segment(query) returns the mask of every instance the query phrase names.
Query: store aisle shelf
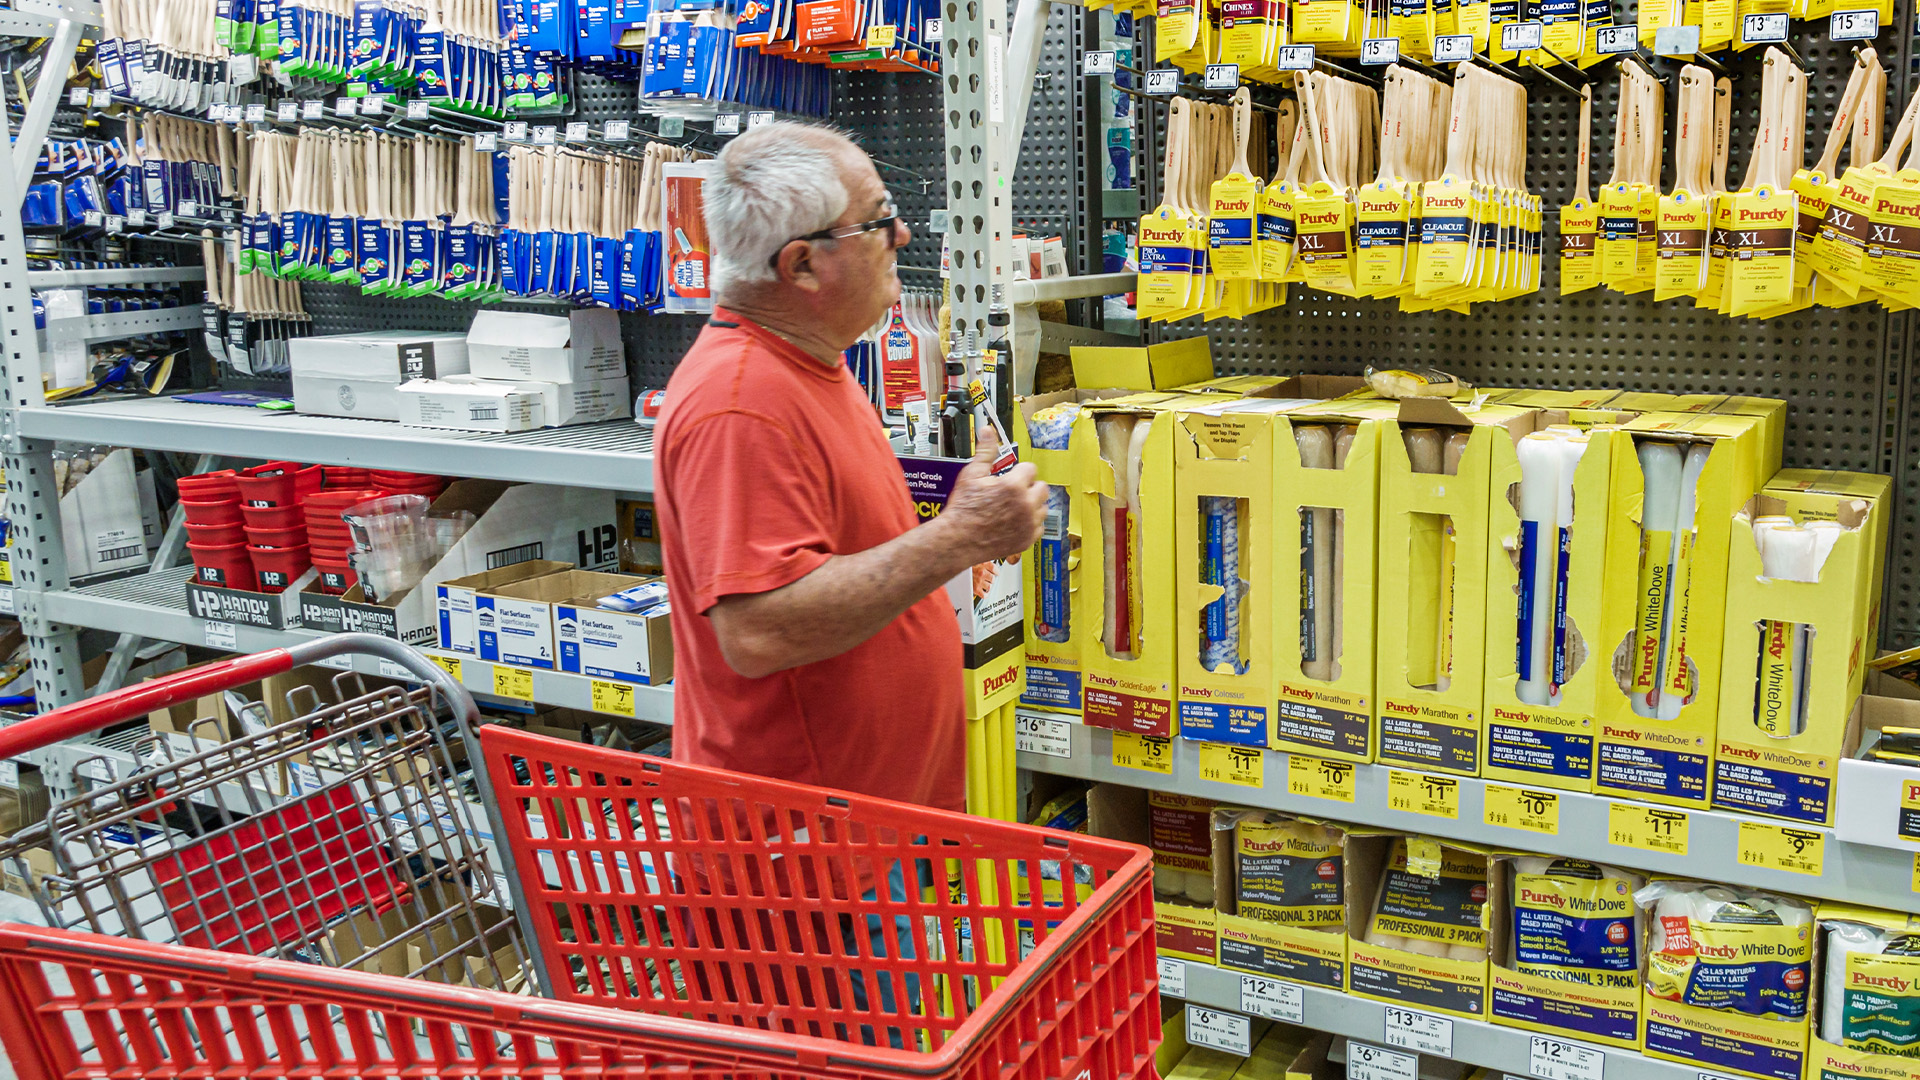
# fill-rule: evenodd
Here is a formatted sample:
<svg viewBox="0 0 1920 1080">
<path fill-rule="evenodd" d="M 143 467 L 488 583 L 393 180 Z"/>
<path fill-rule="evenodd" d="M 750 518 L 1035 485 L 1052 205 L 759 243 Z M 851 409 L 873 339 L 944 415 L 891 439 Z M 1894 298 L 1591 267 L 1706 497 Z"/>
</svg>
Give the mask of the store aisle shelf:
<svg viewBox="0 0 1920 1080">
<path fill-rule="evenodd" d="M 1275 1013 L 1308 1029 L 1328 1032 L 1374 1046 L 1394 1047 L 1388 1035 L 1388 1005 L 1330 989 L 1280 982 L 1202 963 L 1162 958 L 1162 995 L 1198 1006 L 1246 1015 L 1275 1017 Z M 1484 1067 L 1518 1078 L 1532 1076 L 1535 1039 L 1565 1044 L 1569 1042 L 1487 1022 L 1450 1017 L 1452 1059 Z M 1600 1080 L 1719 1080 L 1719 1075 L 1696 1066 L 1658 1060 L 1630 1051 L 1576 1042 L 1577 1047 L 1606 1054 Z M 1168 991 L 1169 973 L 1184 979 L 1184 995 Z M 1301 1010 L 1297 1018 L 1289 1014 L 1296 1006 Z"/>
<path fill-rule="evenodd" d="M 19 431 L 29 437 L 245 458 L 272 458 L 469 477 L 600 488 L 620 492 L 650 492 L 653 484 L 652 427 L 625 420 L 510 434 L 473 433 L 408 427 L 388 421 L 316 416 L 162 398 L 106 400 L 19 409 Z"/>
<path fill-rule="evenodd" d="M 192 616 L 187 610 L 185 592 L 192 567 L 134 576 L 45 596 L 46 615 L 55 622 L 114 631 L 134 632 L 149 638 L 216 647 L 232 652 L 251 653 L 282 647 L 321 635 L 318 631 L 269 629 L 233 623 L 215 623 Z M 426 648 L 423 652 L 458 670 L 462 681 L 474 694 L 505 699 L 522 698 L 541 704 L 601 712 L 662 724 L 672 723 L 672 691 L 670 686 L 652 687 L 594 679 L 566 673 L 500 665 Z M 352 658 L 352 668 L 365 674 L 395 678 L 405 677 L 405 672 L 389 662 L 358 656 Z"/>
<path fill-rule="evenodd" d="M 201 328 L 204 320 L 201 307 L 195 305 L 137 311 L 99 314 L 48 320 L 46 334 L 49 342 L 78 341 L 88 342 L 124 339 L 143 335 Z"/>
<path fill-rule="evenodd" d="M 1276 810 L 1337 821 L 1419 832 L 1510 851 L 1536 852 L 1607 862 L 1639 869 L 1910 912 L 1920 912 L 1920 893 L 1914 892 L 1915 856 L 1912 852 L 1841 842 L 1831 829 L 1708 810 L 1685 810 L 1686 854 L 1674 854 L 1612 842 L 1611 807 L 1617 803 L 1632 811 L 1679 809 L 1576 792 L 1558 791 L 1557 832 L 1491 824 L 1486 820 L 1488 788 L 1522 789 L 1522 785 L 1464 777 L 1443 777 L 1457 783 L 1457 815 L 1451 818 L 1397 809 L 1389 804 L 1390 773 L 1425 776 L 1415 770 L 1379 765 L 1355 766 L 1352 802 L 1290 793 L 1288 753 L 1259 751 L 1261 787 L 1201 779 L 1199 743 L 1172 739 L 1170 774 L 1117 766 L 1113 760 L 1113 732 L 1046 716 L 1066 730 L 1050 729 L 1044 739 L 1030 739 L 1023 720 L 1022 744 L 1046 744 L 1055 754 L 1024 750 L 1018 754 L 1018 767 L 1038 772 L 1185 794 L 1229 804 Z M 1741 855 L 1784 828 L 1818 836 L 1821 872 L 1815 875 L 1747 863 Z"/>
<path fill-rule="evenodd" d="M 181 282 L 205 280 L 205 269 L 201 266 L 123 266 L 118 268 L 58 270 L 33 270 L 28 272 L 28 284 L 35 289 L 84 286 L 115 286 L 138 283 Z"/>
</svg>

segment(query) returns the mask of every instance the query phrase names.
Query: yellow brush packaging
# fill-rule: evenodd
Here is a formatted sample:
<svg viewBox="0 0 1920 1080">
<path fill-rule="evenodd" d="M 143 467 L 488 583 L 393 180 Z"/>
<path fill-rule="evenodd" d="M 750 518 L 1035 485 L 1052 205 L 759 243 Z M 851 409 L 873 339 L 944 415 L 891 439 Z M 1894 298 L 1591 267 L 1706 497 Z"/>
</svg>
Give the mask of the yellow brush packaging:
<svg viewBox="0 0 1920 1080">
<path fill-rule="evenodd" d="M 1712 800 L 1715 807 L 1823 825 L 1833 822 L 1839 762 L 1855 753 L 1861 737 L 1859 699 L 1863 686 L 1870 617 L 1879 597 L 1873 569 L 1884 562 L 1890 477 L 1830 472 L 1806 483 L 1825 490 L 1766 491 L 1750 500 L 1734 519 L 1729 559 L 1717 745 Z"/>
<path fill-rule="evenodd" d="M 1270 623 L 1277 677 L 1271 746 L 1321 757 L 1366 763 L 1373 757 L 1375 566 L 1380 429 L 1398 415 L 1396 402 L 1358 399 L 1333 400 L 1359 389 L 1360 379 L 1309 375 L 1280 389 L 1290 396 L 1330 399 L 1273 417 L 1274 593 Z"/>
<path fill-rule="evenodd" d="M 1642 997 L 1637 970 L 1640 924 L 1632 893 L 1640 877 L 1595 864 L 1514 854 L 1495 854 L 1493 874 L 1507 885 L 1498 895 L 1499 907 L 1489 917 L 1489 1007 L 1493 1022 L 1499 1025 L 1637 1050 L 1643 1040 Z M 1601 973 L 1581 968 L 1597 960 L 1590 939 L 1601 935 L 1626 965 L 1625 971 Z M 1539 972 L 1548 969 L 1525 962 L 1525 957 L 1552 959 L 1555 978 Z"/>
<path fill-rule="evenodd" d="M 1351 871 L 1348 890 L 1348 991 L 1356 996 L 1474 1019 L 1485 1019 L 1487 983 L 1486 922 L 1490 909 L 1498 907 L 1499 880 L 1490 873 L 1486 851 L 1422 837 L 1349 832 L 1346 851 Z"/>
<path fill-rule="evenodd" d="M 1493 445 L 1534 429 L 1537 411 L 1510 406 L 1484 406 L 1469 414 L 1438 398 L 1401 400 L 1396 418 L 1381 425 L 1376 662 L 1375 761 L 1476 776 L 1482 764 L 1488 508 Z"/>
<path fill-rule="evenodd" d="M 1920 1080 L 1920 1028 L 1914 1024 L 1916 996 L 1920 996 L 1920 955 L 1914 955 L 1915 935 L 1920 933 L 1914 916 L 1824 902 L 1817 909 L 1813 960 L 1814 982 L 1809 1009 L 1812 1019 L 1806 1075 L 1810 1080 Z"/>
<path fill-rule="evenodd" d="M 1614 428 L 1632 416 L 1586 410 L 1545 410 L 1537 414 L 1539 430 L 1492 445 L 1487 585 L 1483 776 L 1581 792 L 1591 790 L 1600 684 L 1610 677 L 1598 646 L 1603 602 L 1608 498 Z"/>
<path fill-rule="evenodd" d="M 1670 407 L 1676 399 L 1675 395 L 1656 392 L 1634 391 L 1618 391 L 1593 407 L 1620 412 L 1648 412 L 1675 411 Z"/>
<path fill-rule="evenodd" d="M 1648 413 L 1623 425 L 1613 437 L 1604 579 L 1606 586 L 1598 645 L 1601 670 L 1613 673 L 1600 686 L 1594 791 L 1683 806 L 1706 806 L 1716 736 L 1727 561 L 1734 513 L 1759 489 L 1763 418 L 1731 415 Z"/>
<path fill-rule="evenodd" d="M 1176 711 L 1182 738 L 1255 747 L 1267 746 L 1274 681 L 1272 617 L 1274 562 L 1263 555 L 1274 547 L 1272 466 L 1273 410 L 1286 404 L 1272 399 L 1212 394 L 1192 398 L 1177 414 L 1173 434 L 1175 510 L 1174 563 L 1176 568 L 1174 630 L 1178 645 Z"/>
<path fill-rule="evenodd" d="M 1039 480 L 1052 485 L 1041 539 L 1023 562 L 1023 599 L 1026 627 L 1022 705 L 1050 711 L 1078 713 L 1081 708 L 1081 636 L 1093 622 L 1075 626 L 1074 608 L 1081 595 L 1080 563 L 1084 524 L 1075 512 L 1072 437 L 1079 430 L 1073 422 L 1083 402 L 1126 395 L 1122 390 L 1069 390 L 1021 398 L 1018 402 L 1021 418 L 1014 433 L 1022 460 L 1034 463 Z"/>
<path fill-rule="evenodd" d="M 1218 963 L 1233 970 L 1341 990 L 1346 990 L 1346 898 L 1350 871 L 1345 855 L 1347 833 L 1344 827 L 1262 811 L 1223 809 L 1215 811 L 1214 835 L 1229 838 L 1231 855 L 1225 862 L 1228 872 L 1218 893 Z"/>
<path fill-rule="evenodd" d="M 1083 588 L 1076 598 L 1076 617 L 1088 620 L 1076 634 L 1082 642 L 1082 715 L 1086 725 L 1166 737 L 1174 732 L 1173 694 L 1179 647 L 1165 613 L 1174 611 L 1175 589 L 1173 445 L 1177 408 L 1195 401 L 1192 395 L 1148 393 L 1088 403 L 1076 419 L 1073 437 L 1077 517 L 1084 525 L 1081 564 Z"/>
</svg>

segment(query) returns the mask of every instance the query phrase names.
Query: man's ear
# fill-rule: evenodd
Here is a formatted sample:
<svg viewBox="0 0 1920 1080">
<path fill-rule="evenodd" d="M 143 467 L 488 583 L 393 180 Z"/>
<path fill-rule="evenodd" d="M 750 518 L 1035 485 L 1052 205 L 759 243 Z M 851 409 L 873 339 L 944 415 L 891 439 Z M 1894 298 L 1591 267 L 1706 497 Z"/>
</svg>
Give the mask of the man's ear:
<svg viewBox="0 0 1920 1080">
<path fill-rule="evenodd" d="M 821 285 L 811 264 L 812 244 L 804 242 L 789 242 L 778 254 L 776 263 L 778 276 L 795 287 L 810 292 L 819 291 Z"/>
</svg>

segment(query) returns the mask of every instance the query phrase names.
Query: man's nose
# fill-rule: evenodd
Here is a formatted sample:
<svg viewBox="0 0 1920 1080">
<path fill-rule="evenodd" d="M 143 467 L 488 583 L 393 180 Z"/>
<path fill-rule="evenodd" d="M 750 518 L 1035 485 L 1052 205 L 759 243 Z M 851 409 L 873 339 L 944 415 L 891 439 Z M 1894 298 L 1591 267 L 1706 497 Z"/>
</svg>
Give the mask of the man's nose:
<svg viewBox="0 0 1920 1080">
<path fill-rule="evenodd" d="M 905 247 L 914 237 L 911 229 L 904 220 L 899 220 L 895 225 L 894 248 Z"/>
</svg>

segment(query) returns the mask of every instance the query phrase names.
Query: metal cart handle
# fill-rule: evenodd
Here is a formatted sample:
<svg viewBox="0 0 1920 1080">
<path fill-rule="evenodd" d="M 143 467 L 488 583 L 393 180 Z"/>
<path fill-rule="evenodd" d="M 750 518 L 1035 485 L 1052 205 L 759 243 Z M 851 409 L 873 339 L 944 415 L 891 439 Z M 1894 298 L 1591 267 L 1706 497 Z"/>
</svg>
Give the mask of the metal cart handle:
<svg viewBox="0 0 1920 1080">
<path fill-rule="evenodd" d="M 135 686 L 67 705 L 0 730 L 0 759 L 8 759 L 165 708 L 337 656 L 353 653 L 369 654 L 395 663 L 434 688 L 462 717 L 469 731 L 480 717 L 472 697 L 461 684 L 419 652 L 392 639 L 368 633 L 342 633 L 208 665 L 154 679 Z"/>
</svg>

